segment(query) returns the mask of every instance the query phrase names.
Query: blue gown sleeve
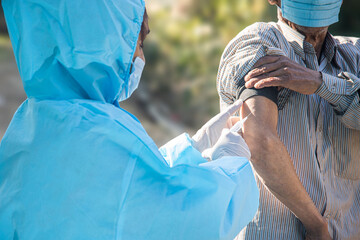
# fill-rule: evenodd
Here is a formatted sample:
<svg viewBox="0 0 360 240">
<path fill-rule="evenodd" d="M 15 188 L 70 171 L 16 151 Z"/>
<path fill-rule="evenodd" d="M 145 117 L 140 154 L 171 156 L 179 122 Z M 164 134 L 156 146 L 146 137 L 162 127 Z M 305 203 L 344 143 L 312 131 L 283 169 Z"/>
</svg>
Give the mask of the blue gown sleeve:
<svg viewBox="0 0 360 240">
<path fill-rule="evenodd" d="M 152 184 L 137 184 L 139 181 L 133 181 L 134 185 L 130 185 L 127 198 L 131 200 L 125 202 L 124 208 L 125 210 L 126 227 L 135 227 L 138 223 L 136 219 L 145 219 L 146 224 L 142 223 L 141 233 L 137 232 L 139 239 L 145 239 L 151 236 L 157 236 L 157 239 L 233 239 L 253 218 L 258 208 L 259 194 L 250 163 L 247 159 L 239 157 L 224 157 L 215 161 L 207 162 L 196 149 L 192 147 L 192 140 L 187 134 L 183 134 L 163 146 L 160 150 L 169 166 L 155 164 L 157 156 L 155 154 L 152 162 L 143 159 L 151 157 L 144 148 L 139 156 L 142 160 L 138 163 L 147 162 L 146 166 L 136 166 L 132 177 Z M 143 209 L 140 213 L 135 208 L 138 204 L 142 204 Z M 127 218 L 133 214 L 137 215 L 132 222 L 131 218 Z M 127 240 L 126 231 L 120 231 L 124 233 L 123 237 Z M 139 198 L 140 194 L 145 198 Z"/>
<path fill-rule="evenodd" d="M 193 147 L 193 141 L 187 133 L 183 133 L 177 137 L 167 143 L 159 149 L 162 155 L 167 163 L 171 167 L 182 164 L 193 165 L 198 165 L 207 162 L 207 159 L 202 158 L 201 154 L 198 150 Z"/>
</svg>

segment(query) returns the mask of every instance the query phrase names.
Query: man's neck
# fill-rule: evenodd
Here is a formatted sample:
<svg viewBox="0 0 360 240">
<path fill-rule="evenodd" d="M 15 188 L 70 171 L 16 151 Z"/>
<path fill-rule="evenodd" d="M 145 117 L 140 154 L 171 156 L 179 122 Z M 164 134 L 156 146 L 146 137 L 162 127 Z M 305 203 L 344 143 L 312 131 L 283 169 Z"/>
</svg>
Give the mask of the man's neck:
<svg viewBox="0 0 360 240">
<path fill-rule="evenodd" d="M 321 53 L 326 36 L 328 31 L 328 27 L 305 27 L 297 25 L 280 16 L 280 20 L 282 21 L 295 30 L 305 36 L 305 41 L 306 41 L 311 44 L 314 48 L 318 59 L 320 59 Z"/>
</svg>

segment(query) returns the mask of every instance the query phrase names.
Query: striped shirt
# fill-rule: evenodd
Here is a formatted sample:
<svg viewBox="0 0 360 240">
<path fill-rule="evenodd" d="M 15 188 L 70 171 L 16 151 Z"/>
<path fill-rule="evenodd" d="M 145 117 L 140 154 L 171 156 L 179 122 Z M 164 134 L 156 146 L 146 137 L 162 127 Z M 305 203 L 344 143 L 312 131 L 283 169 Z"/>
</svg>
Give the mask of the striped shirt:
<svg viewBox="0 0 360 240">
<path fill-rule="evenodd" d="M 235 101 L 244 87 L 244 77 L 258 60 L 265 55 L 284 55 L 303 66 L 322 72 L 323 83 L 314 95 L 305 95 L 286 89 L 280 90 L 278 96 L 279 119 L 277 128 L 279 137 L 287 148 L 301 182 L 309 194 L 319 211 L 328 221 L 328 227 L 333 239 L 360 239 L 360 98 L 359 94 L 360 82 L 360 40 L 356 38 L 342 37 L 334 37 L 328 33 L 325 40 L 320 63 L 312 45 L 305 41 L 305 37 L 284 23 L 280 21 L 276 23 L 257 23 L 248 27 L 232 40 L 226 48 L 221 59 L 217 81 L 217 88 L 219 93 L 221 109 Z M 257 179 L 260 190 L 260 206 L 256 215 L 246 228 L 242 230 L 236 239 L 305 239 L 305 229 L 299 220 L 278 200 L 269 192 L 261 182 Z"/>
</svg>

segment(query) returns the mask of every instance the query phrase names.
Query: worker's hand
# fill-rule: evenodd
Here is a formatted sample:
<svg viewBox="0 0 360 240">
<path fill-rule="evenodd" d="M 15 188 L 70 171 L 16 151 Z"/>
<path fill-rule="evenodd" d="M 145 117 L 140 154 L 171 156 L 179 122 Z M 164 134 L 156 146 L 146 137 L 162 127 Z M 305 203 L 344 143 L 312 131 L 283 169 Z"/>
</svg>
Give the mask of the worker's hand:
<svg viewBox="0 0 360 240">
<path fill-rule="evenodd" d="M 240 119 L 237 117 L 231 117 L 239 110 L 243 103 L 240 99 L 232 105 L 227 109 L 214 117 L 201 128 L 192 138 L 194 142 L 194 146 L 199 152 L 203 152 L 204 150 L 212 147 L 218 140 L 224 128 L 231 128 L 234 123 Z"/>
<path fill-rule="evenodd" d="M 211 148 L 207 149 L 203 151 L 202 156 L 210 160 L 216 160 L 222 157 L 229 156 L 233 156 L 244 157 L 248 159 L 252 158 L 251 157 L 250 151 L 245 141 L 241 135 L 240 134 L 240 133 L 230 131 L 230 130 L 226 128 L 224 129 L 223 129 L 220 137 L 216 144 Z"/>
<path fill-rule="evenodd" d="M 320 72 L 304 67 L 285 56 L 265 56 L 258 61 L 255 65 L 253 70 L 252 70 L 246 75 L 244 79 L 246 88 L 254 88 L 259 89 L 267 87 L 282 87 L 287 88 L 302 94 L 310 95 L 314 93 L 320 86 L 322 82 L 322 77 Z"/>
<path fill-rule="evenodd" d="M 332 240 L 332 239 L 328 231 L 328 225 L 326 220 L 324 218 L 323 221 L 319 227 L 315 227 L 314 229 L 306 229 L 306 235 L 305 239 L 308 240 Z"/>
</svg>

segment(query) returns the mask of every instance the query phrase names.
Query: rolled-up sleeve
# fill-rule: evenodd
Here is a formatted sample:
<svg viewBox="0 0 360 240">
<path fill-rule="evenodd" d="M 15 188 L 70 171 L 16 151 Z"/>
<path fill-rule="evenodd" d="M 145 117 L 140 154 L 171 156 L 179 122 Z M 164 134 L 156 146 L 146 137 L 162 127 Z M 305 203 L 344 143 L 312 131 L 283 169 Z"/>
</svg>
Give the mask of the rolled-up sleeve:
<svg viewBox="0 0 360 240">
<path fill-rule="evenodd" d="M 267 89 L 257 90 L 250 90 L 245 88 L 245 84 L 244 77 L 254 66 L 260 58 L 269 55 L 286 55 L 280 47 L 278 39 L 275 33 L 276 29 L 272 25 L 261 23 L 256 23 L 243 31 L 227 46 L 221 58 L 219 70 L 217 78 L 217 88 L 220 99 L 220 108 L 223 109 L 230 105 L 236 100 L 240 98 L 244 100 L 256 95 L 257 96 L 261 95 L 277 103 L 277 91 Z"/>
<path fill-rule="evenodd" d="M 337 76 L 333 76 L 326 73 L 322 73 L 322 77 L 323 81 L 320 87 L 315 93 L 330 103 L 334 110 L 336 114 L 344 125 L 349 128 L 360 130 L 360 97 L 359 93 L 360 85 L 360 79 L 353 74 L 346 72 L 342 72 Z"/>
</svg>

